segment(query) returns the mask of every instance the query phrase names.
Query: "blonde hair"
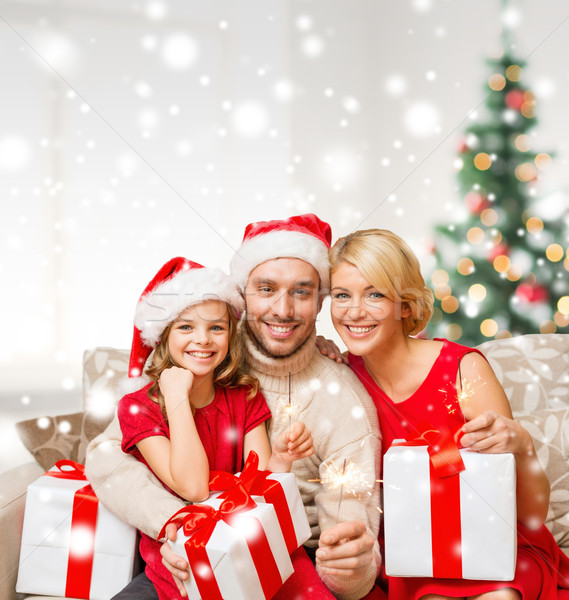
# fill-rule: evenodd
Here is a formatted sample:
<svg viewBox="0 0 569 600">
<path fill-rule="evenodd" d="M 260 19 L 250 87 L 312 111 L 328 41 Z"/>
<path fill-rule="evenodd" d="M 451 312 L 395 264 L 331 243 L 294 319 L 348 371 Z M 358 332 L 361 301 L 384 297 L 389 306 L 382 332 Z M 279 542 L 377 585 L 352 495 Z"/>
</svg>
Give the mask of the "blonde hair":
<svg viewBox="0 0 569 600">
<path fill-rule="evenodd" d="M 227 305 L 227 312 L 229 320 L 229 339 L 228 352 L 225 358 L 215 369 L 213 375 L 213 382 L 215 387 L 230 388 L 245 386 L 249 388 L 247 395 L 248 400 L 252 398 L 259 392 L 259 383 L 256 378 L 243 372 L 241 368 L 242 356 L 241 346 L 237 342 L 237 328 L 238 320 L 231 305 Z M 172 358 L 168 348 L 168 341 L 170 332 L 175 322 L 175 320 L 166 327 L 152 355 L 150 364 L 145 373 L 153 382 L 148 391 L 148 397 L 152 400 L 157 401 L 166 419 L 164 399 L 158 384 L 161 373 L 172 366 L 179 366 Z"/>
<path fill-rule="evenodd" d="M 366 280 L 389 299 L 409 306 L 411 314 L 403 319 L 404 332 L 409 335 L 419 333 L 427 324 L 433 313 L 433 294 L 426 284 L 421 273 L 418 259 L 406 242 L 391 231 L 380 229 L 369 229 L 357 231 L 337 240 L 329 252 L 332 274 L 337 270 L 341 263 L 346 262 L 355 266 Z"/>
</svg>

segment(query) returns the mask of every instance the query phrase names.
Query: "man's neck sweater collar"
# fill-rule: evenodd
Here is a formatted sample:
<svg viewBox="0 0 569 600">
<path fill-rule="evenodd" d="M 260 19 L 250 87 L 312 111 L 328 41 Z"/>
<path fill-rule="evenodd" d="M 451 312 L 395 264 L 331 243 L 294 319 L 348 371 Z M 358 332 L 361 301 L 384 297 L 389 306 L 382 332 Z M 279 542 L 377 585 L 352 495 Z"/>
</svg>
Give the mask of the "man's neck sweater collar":
<svg viewBox="0 0 569 600">
<path fill-rule="evenodd" d="M 286 357 L 276 357 L 269 356 L 262 350 L 259 347 L 255 340 L 250 336 L 243 319 L 239 325 L 244 351 L 244 360 L 252 369 L 259 372 L 270 376 L 283 377 L 290 373 L 294 374 L 303 370 L 308 366 L 316 351 L 316 347 L 315 343 L 316 333 L 315 328 L 305 342 L 293 354 Z"/>
</svg>

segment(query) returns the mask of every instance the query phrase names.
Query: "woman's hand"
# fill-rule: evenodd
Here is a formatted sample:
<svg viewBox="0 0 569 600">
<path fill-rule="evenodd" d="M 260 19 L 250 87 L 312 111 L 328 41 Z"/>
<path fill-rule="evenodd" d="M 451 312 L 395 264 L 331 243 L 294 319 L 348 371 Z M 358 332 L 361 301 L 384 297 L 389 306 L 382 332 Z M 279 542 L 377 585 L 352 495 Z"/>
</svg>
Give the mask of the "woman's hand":
<svg viewBox="0 0 569 600">
<path fill-rule="evenodd" d="M 334 342 L 323 337 L 324 336 L 316 335 L 316 345 L 320 353 L 339 363 L 349 364 L 347 357 L 344 357 L 338 347 Z"/>
<path fill-rule="evenodd" d="M 461 428 L 464 433 L 461 439 L 462 446 L 483 453 L 512 453 L 516 455 L 526 455 L 534 450 L 530 434 L 517 422 L 492 410 L 487 410 L 467 423 Z"/>
</svg>

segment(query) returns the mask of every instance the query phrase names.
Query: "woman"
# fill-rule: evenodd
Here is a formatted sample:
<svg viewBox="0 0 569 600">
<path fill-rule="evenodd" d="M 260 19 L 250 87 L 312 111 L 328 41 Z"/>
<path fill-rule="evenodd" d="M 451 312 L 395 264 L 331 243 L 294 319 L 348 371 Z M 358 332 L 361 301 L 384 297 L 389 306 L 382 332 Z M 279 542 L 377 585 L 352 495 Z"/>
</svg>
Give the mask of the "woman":
<svg viewBox="0 0 569 600">
<path fill-rule="evenodd" d="M 416 438 L 424 422 L 462 434 L 461 446 L 483 453 L 513 453 L 516 459 L 518 534 L 518 557 L 515 577 L 512 582 L 498 582 L 450 579 L 381 577 L 380 585 L 388 591 L 388 600 L 443 600 L 449 598 L 466 598 L 470 600 L 557 600 L 562 568 L 569 574 L 569 561 L 560 550 L 544 525 L 549 503 L 549 483 L 537 460 L 531 437 L 526 430 L 513 420 L 508 400 L 491 368 L 480 352 L 445 340 L 425 340 L 412 337 L 424 328 L 432 314 L 433 295 L 424 282 L 416 256 L 402 239 L 387 230 L 372 229 L 356 232 L 338 240 L 330 251 L 331 273 L 331 312 L 333 324 L 349 350 L 349 363 L 368 390 L 376 405 L 383 436 L 382 453 L 388 449 L 395 438 Z M 458 404 L 456 389 L 469 384 L 473 390 L 467 403 Z M 569 587 L 564 579 L 562 587 Z"/>
</svg>

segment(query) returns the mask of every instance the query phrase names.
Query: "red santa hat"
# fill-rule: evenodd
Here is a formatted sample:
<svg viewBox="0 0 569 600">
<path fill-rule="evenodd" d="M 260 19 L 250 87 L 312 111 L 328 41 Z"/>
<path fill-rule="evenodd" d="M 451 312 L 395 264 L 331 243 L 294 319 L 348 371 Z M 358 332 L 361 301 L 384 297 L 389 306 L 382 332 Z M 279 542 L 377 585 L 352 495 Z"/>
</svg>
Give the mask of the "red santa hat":
<svg viewBox="0 0 569 600">
<path fill-rule="evenodd" d="M 176 257 L 164 264 L 145 288 L 136 306 L 133 339 L 128 370 L 129 384 L 121 384 L 121 392 L 134 391 L 149 381 L 141 376 L 146 362 L 151 353 L 158 344 L 163 333 L 167 326 L 178 318 L 187 307 L 209 300 L 218 300 L 228 303 L 238 314 L 243 308 L 243 299 L 233 280 L 221 270 L 216 268 L 206 268 L 199 264 L 182 257 Z"/>
<path fill-rule="evenodd" d="M 236 252 L 231 262 L 231 273 L 240 289 L 244 290 L 251 271 L 261 263 L 278 258 L 297 258 L 305 261 L 313 266 L 320 275 L 320 287 L 327 291 L 329 287 L 329 271 L 330 267 L 328 253 L 331 243 L 331 229 L 329 225 L 313 214 L 303 214 L 282 220 L 262 221 L 249 224 L 246 228 L 241 246 Z"/>
</svg>

